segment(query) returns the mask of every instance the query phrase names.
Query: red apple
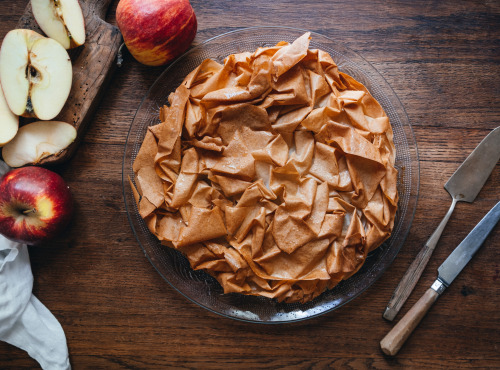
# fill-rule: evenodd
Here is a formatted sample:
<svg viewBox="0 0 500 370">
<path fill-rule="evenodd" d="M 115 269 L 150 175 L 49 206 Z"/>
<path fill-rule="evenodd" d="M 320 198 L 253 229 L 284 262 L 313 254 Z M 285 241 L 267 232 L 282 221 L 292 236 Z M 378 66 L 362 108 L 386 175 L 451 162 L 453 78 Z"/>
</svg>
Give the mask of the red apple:
<svg viewBox="0 0 500 370">
<path fill-rule="evenodd" d="M 11 240 L 32 245 L 51 239 L 60 233 L 67 225 L 71 218 L 73 207 L 72 197 L 68 187 L 62 177 L 54 172 L 41 167 L 30 166 L 13 170 L 0 177 L 0 234 Z"/>
<path fill-rule="evenodd" d="M 197 32 L 197 20 L 193 9 L 188 0 L 120 0 L 116 10 L 116 19 L 126 45 L 131 54 L 141 63 L 152 66 L 164 65 L 188 49 Z"/>
</svg>

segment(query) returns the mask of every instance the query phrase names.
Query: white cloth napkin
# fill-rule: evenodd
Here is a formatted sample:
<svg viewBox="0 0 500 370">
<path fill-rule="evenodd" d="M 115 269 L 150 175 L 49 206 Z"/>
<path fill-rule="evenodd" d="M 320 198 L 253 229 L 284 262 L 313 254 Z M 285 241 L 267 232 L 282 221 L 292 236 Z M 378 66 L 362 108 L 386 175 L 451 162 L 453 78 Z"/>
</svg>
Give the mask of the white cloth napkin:
<svg viewBox="0 0 500 370">
<path fill-rule="evenodd" d="M 65 334 L 59 322 L 47 308 L 32 294 L 33 280 L 28 250 L 26 245 L 11 241 L 0 235 L 0 339 L 24 350 L 41 365 L 42 369 L 71 369 Z M 0 161 L 0 176 L 9 169 L 4 162 Z"/>
</svg>

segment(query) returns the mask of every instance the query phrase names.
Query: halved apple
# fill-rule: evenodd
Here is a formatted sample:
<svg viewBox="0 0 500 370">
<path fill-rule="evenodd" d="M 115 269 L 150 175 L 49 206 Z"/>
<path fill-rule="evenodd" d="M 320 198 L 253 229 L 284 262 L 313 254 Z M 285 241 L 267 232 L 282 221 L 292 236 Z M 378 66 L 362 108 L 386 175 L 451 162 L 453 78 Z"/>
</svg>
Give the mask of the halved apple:
<svg viewBox="0 0 500 370">
<path fill-rule="evenodd" d="M 85 24 L 83 14 L 78 0 L 31 0 L 32 9 L 35 19 L 40 27 L 47 36 L 56 40 L 66 49 L 68 49 L 82 45 L 85 41 Z"/>
<path fill-rule="evenodd" d="M 5 100 L 3 92 L 0 85 L 0 147 L 4 145 L 13 139 L 18 131 L 19 119 L 16 115 L 12 113 Z"/>
<path fill-rule="evenodd" d="M 61 111 L 68 97 L 72 82 L 72 66 L 70 58 L 66 50 L 55 40 L 45 37 L 31 30 L 23 29 L 18 29 L 8 32 L 4 39 L 0 51 L 0 79 L 5 98 L 12 112 L 19 116 L 36 117 L 42 120 L 51 120 Z"/>
<path fill-rule="evenodd" d="M 19 167 L 28 164 L 35 164 L 47 157 L 59 153 L 70 145 L 75 139 L 77 135 L 76 129 L 71 125 L 67 123 L 59 121 L 37 121 L 20 127 L 15 138 L 5 145 L 2 149 L 2 156 L 4 161 L 11 167 Z"/>
</svg>

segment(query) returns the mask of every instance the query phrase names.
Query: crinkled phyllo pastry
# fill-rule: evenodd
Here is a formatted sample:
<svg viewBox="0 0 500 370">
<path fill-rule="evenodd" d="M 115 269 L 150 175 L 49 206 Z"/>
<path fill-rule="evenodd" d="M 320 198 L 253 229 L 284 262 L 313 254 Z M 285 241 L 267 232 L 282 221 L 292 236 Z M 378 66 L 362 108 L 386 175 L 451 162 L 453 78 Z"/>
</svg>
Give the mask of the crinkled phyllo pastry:
<svg viewBox="0 0 500 370">
<path fill-rule="evenodd" d="M 185 78 L 160 111 L 160 124 L 149 127 L 133 166 L 135 177 L 134 192 L 140 213 L 150 230 L 166 246 L 174 248 L 185 254 L 194 269 L 203 269 L 216 278 L 226 292 L 263 296 L 287 302 L 307 302 L 360 270 L 369 251 L 376 248 L 391 234 L 398 201 L 393 136 L 389 120 L 380 105 L 363 85 L 339 70 L 329 54 L 321 50 L 309 50 L 310 33 L 306 33 L 292 43 L 280 42 L 276 46 L 228 56 L 222 65 L 212 60 L 205 60 Z"/>
</svg>

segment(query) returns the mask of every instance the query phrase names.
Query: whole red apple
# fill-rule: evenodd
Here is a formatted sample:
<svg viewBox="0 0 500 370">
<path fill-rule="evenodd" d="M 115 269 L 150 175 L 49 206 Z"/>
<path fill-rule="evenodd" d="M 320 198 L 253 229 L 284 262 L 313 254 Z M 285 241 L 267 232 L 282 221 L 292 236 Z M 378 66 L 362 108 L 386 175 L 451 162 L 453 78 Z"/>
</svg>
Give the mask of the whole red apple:
<svg viewBox="0 0 500 370">
<path fill-rule="evenodd" d="M 137 61 L 146 65 L 155 66 L 164 65 L 188 49 L 197 32 L 197 22 L 195 14 L 189 0 L 120 0 L 116 10 L 116 19 L 127 48 Z"/>
<path fill-rule="evenodd" d="M 31 166 L 13 170 L 3 175 L 0 179 L 0 234 L 11 240 L 32 245 L 51 239 L 60 233 L 67 225 L 71 218 L 73 207 L 72 197 L 69 188 L 60 175 L 41 167 Z"/>
</svg>

